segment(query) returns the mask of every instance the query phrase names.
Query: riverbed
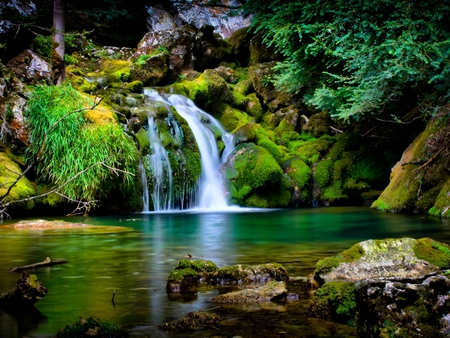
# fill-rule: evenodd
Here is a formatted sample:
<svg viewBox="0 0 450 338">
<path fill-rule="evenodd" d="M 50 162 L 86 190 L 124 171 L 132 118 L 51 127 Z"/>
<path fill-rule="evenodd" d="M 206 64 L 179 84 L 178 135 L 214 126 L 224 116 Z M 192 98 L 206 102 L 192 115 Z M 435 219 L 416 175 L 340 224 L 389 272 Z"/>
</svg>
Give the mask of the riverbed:
<svg viewBox="0 0 450 338">
<path fill-rule="evenodd" d="M 35 304 L 38 311 L 32 315 L 8 313 L 0 309 L 0 337 L 52 337 L 67 324 L 77 321 L 79 317 L 98 316 L 131 330 L 131 337 L 329 337 L 355 337 L 355 328 L 319 319 L 308 318 L 306 314 L 312 291 L 306 282 L 307 275 L 312 273 L 317 260 L 337 253 L 362 240 L 393 237 L 429 237 L 450 244 L 450 230 L 448 221 L 421 215 L 390 214 L 372 211 L 367 207 L 330 207 L 281 210 L 235 210 L 227 212 L 205 212 L 195 211 L 168 213 L 149 213 L 95 217 L 52 218 L 93 225 L 92 227 L 54 229 L 24 229 L 0 228 L 0 294 L 14 287 L 20 274 L 7 272 L 12 267 L 43 261 L 46 257 L 67 259 L 69 263 L 30 271 L 49 289 L 47 296 Z M 211 298 L 234 287 L 202 287 L 196 295 L 184 296 L 168 296 L 165 290 L 167 276 L 179 260 L 189 258 L 211 260 L 221 267 L 227 265 L 277 262 L 283 264 L 291 278 L 287 289 L 300 295 L 300 300 L 296 302 L 269 304 L 261 306 L 243 306 L 223 307 L 209 302 Z M 216 327 L 200 327 L 195 333 L 171 334 L 159 330 L 156 326 L 183 317 L 188 311 L 211 310 L 227 319 Z M 3 226 L 20 220 L 3 221 Z M 114 303 L 110 300 L 115 291 Z"/>
</svg>

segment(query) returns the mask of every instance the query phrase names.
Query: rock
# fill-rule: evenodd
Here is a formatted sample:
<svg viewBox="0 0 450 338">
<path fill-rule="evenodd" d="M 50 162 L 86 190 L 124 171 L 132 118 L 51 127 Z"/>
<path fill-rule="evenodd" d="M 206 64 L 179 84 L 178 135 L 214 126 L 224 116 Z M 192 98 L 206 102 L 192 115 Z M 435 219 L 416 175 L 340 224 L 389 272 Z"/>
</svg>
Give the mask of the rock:
<svg viewBox="0 0 450 338">
<path fill-rule="evenodd" d="M 376 201 L 372 204 L 372 208 L 382 211 L 397 212 L 427 212 L 432 216 L 450 218 L 450 174 L 448 169 L 450 165 L 450 157 L 445 155 L 450 139 L 450 125 L 446 121 L 450 109 L 449 105 L 443 107 L 428 123 L 424 131 L 416 137 L 404 152 L 400 160 L 392 169 L 389 184 Z"/>
<path fill-rule="evenodd" d="M 236 31 L 232 34 L 228 40 L 228 43 L 232 46 L 233 58 L 237 60 L 243 66 L 247 66 L 250 59 L 250 41 L 253 35 L 252 34 L 249 27 L 245 27 Z"/>
<path fill-rule="evenodd" d="M 253 64 L 264 63 L 268 62 L 281 60 L 282 56 L 276 52 L 274 47 L 267 47 L 263 42 L 263 37 L 261 33 L 257 33 L 256 35 L 252 36 L 249 44 L 250 58 L 250 63 Z"/>
<path fill-rule="evenodd" d="M 369 279 L 356 283 L 356 300 L 358 305 L 357 328 L 359 337 L 448 337 L 450 333 L 449 327 L 450 309 L 449 293 L 450 289 L 450 281 L 446 275 L 439 274 L 422 280 L 403 282 L 376 280 Z"/>
<path fill-rule="evenodd" d="M 274 86 L 270 80 L 274 73 L 273 68 L 276 64 L 276 62 L 269 62 L 265 63 L 257 63 L 252 65 L 248 69 L 249 78 L 251 79 L 253 87 L 258 95 L 260 97 L 261 97 L 264 104 L 267 105 L 275 99 L 280 93 Z"/>
<path fill-rule="evenodd" d="M 334 320 L 340 322 L 349 324 L 354 323 L 357 308 L 354 284 L 355 283 L 335 281 L 326 283 L 318 290 L 311 301 L 308 311 L 308 316 Z"/>
<path fill-rule="evenodd" d="M 258 287 L 248 288 L 238 291 L 228 293 L 220 295 L 211 299 L 211 302 L 216 303 L 234 304 L 238 303 L 242 303 L 263 302 L 284 299 L 287 297 L 287 291 L 286 287 L 285 282 L 281 281 L 269 281 L 266 285 Z"/>
<path fill-rule="evenodd" d="M 286 132 L 296 131 L 300 113 L 298 108 L 294 106 L 289 106 L 279 110 L 273 114 L 269 124 L 273 126 L 276 133 L 280 135 Z"/>
<path fill-rule="evenodd" d="M 214 32 L 218 33 L 224 38 L 228 38 L 237 30 L 245 26 L 249 26 L 251 17 L 244 18 L 242 15 L 229 15 L 229 9 L 224 7 L 204 6 L 195 5 L 187 8 L 179 9 L 178 18 L 185 24 L 190 24 L 198 28 L 207 25 L 214 27 Z M 238 1 L 232 0 L 226 1 L 227 5 L 232 7 L 235 6 L 237 7 L 241 5 Z"/>
<path fill-rule="evenodd" d="M 311 117 L 310 117 L 308 122 L 304 125 L 302 129 L 313 134 L 313 136 L 317 138 L 329 132 L 329 123 L 330 117 L 328 112 L 323 112 L 312 115 Z"/>
<path fill-rule="evenodd" d="M 184 332 L 195 331 L 198 325 L 214 325 L 221 321 L 225 319 L 217 314 L 201 311 L 197 311 L 195 312 L 191 312 L 182 318 L 174 321 L 156 326 L 161 330 L 173 332 Z"/>
<path fill-rule="evenodd" d="M 26 127 L 24 114 L 24 110 L 27 100 L 22 96 L 16 95 L 18 94 L 14 94 L 9 96 L 9 102 L 8 102 L 5 116 L 5 120 L 2 127 L 2 131 L 5 136 L 8 135 L 11 143 L 29 146 L 29 136 L 28 131 Z"/>
<path fill-rule="evenodd" d="M 231 54 L 231 46 L 222 39 L 213 34 L 213 27 L 206 25 L 200 28 L 196 37 L 196 52 L 195 69 L 199 71 L 203 71 L 207 69 L 215 68 L 219 63 L 229 61 Z"/>
<path fill-rule="evenodd" d="M 51 83 L 51 68 L 50 64 L 30 49 L 27 49 L 20 54 L 16 57 L 7 62 L 6 66 L 12 69 L 17 77 L 23 81 L 28 84 L 36 84 L 46 80 L 47 83 Z"/>
<path fill-rule="evenodd" d="M 186 259 L 184 260 L 180 260 L 177 265 L 174 269 L 176 270 L 185 269 L 187 268 L 192 269 L 198 273 L 198 277 L 200 282 L 211 282 L 211 276 L 220 269 L 217 266 L 214 262 L 207 260 L 194 260 Z"/>
<path fill-rule="evenodd" d="M 171 271 L 167 280 L 166 289 L 167 293 L 194 293 L 198 291 L 199 276 L 198 272 L 190 268 L 186 268 L 184 269 L 179 269 Z"/>
<path fill-rule="evenodd" d="M 149 31 L 157 32 L 161 32 L 172 29 L 177 27 L 177 26 L 173 17 L 170 13 L 164 10 L 156 8 L 151 6 L 146 6 L 148 15 L 147 20 L 147 27 Z"/>
<path fill-rule="evenodd" d="M 82 318 L 80 316 L 80 320 L 72 324 L 66 326 L 58 332 L 56 336 L 57 338 L 76 337 L 107 337 L 124 338 L 129 337 L 129 332 L 113 323 L 102 319 L 94 317 Z"/>
<path fill-rule="evenodd" d="M 375 240 L 369 240 L 356 244 L 352 247 L 335 256 L 326 258 L 317 263 L 314 278 L 321 284 L 332 281 L 342 281 L 357 282 L 365 279 L 380 278 L 395 280 L 400 280 L 409 278 L 413 279 L 420 278 L 438 270 L 450 267 L 450 247 L 443 243 L 438 242 L 428 238 L 417 239 L 409 238 Z"/>
<path fill-rule="evenodd" d="M 246 265 L 239 265 L 227 266 L 215 271 L 210 278 L 213 279 L 218 283 L 224 284 L 225 283 L 251 283 L 255 282 L 260 283 L 266 283 L 273 280 L 278 281 L 286 281 L 289 279 L 288 274 L 284 267 L 278 263 L 267 263 L 269 264 L 253 265 L 252 266 Z"/>
<path fill-rule="evenodd" d="M 142 58 L 142 62 L 135 62 L 131 67 L 131 79 L 135 81 L 140 81 L 146 86 L 154 86 L 164 81 L 169 70 L 168 60 L 168 56 L 165 52 L 161 52 L 154 55 L 150 55 L 146 58 Z"/>
</svg>

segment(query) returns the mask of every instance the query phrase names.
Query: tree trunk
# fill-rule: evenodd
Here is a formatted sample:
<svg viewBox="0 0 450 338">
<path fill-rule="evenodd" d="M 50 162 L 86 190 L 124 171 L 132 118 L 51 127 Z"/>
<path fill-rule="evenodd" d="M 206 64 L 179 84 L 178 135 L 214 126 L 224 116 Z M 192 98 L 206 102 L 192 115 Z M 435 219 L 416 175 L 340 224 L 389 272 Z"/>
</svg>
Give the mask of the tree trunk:
<svg viewBox="0 0 450 338">
<path fill-rule="evenodd" d="M 63 83 L 65 79 L 65 64 L 64 60 L 65 50 L 64 36 L 65 30 L 65 5 L 63 0 L 54 0 L 53 21 L 53 27 L 54 31 L 53 34 L 52 53 L 51 57 L 52 71 L 52 80 L 54 84 L 59 85 Z"/>
</svg>

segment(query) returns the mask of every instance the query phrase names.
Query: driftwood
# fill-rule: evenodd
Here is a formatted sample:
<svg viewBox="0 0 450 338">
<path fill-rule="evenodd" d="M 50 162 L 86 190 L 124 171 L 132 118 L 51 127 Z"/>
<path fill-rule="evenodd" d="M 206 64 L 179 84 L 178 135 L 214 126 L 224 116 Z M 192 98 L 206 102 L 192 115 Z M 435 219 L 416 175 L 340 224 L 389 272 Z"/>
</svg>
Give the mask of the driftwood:
<svg viewBox="0 0 450 338">
<path fill-rule="evenodd" d="M 28 265 L 15 267 L 10 269 L 9 271 L 10 273 L 24 270 L 33 269 L 41 267 L 45 267 L 60 264 L 68 263 L 68 261 L 63 259 L 59 259 L 53 260 L 48 257 L 42 262 L 40 262 Z"/>
<path fill-rule="evenodd" d="M 41 284 L 38 280 L 36 275 L 29 275 L 25 272 L 23 272 L 22 277 L 19 278 L 15 287 L 9 291 L 0 295 L 0 306 L 8 308 L 29 308 L 33 306 L 38 300 L 44 297 L 47 293 L 48 289 Z"/>
</svg>

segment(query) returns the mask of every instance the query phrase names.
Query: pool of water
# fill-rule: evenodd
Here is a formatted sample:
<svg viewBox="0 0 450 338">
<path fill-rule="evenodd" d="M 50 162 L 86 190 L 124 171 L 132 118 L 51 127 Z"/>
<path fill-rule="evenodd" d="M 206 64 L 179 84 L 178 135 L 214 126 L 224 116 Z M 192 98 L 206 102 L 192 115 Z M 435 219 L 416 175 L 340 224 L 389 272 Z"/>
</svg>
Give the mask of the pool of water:
<svg viewBox="0 0 450 338">
<path fill-rule="evenodd" d="M 418 215 L 404 215 L 375 212 L 365 207 L 326 208 L 205 213 L 199 212 L 120 215 L 104 217 L 72 217 L 64 220 L 95 225 L 93 228 L 69 228 L 57 230 L 35 230 L 0 228 L 0 292 L 5 292 L 14 287 L 19 275 L 7 271 L 12 267 L 43 261 L 46 257 L 67 259 L 70 263 L 32 270 L 49 290 L 47 296 L 36 303 L 37 312 L 33 314 L 12 314 L 0 309 L 0 337 L 51 337 L 67 324 L 75 322 L 79 317 L 96 316 L 112 321 L 131 330 L 132 337 L 312 337 L 354 337 L 356 329 L 322 320 L 309 318 L 305 315 L 312 292 L 305 281 L 319 259 L 335 254 L 362 240 L 393 237 L 430 237 L 450 244 L 449 221 Z M 220 292 L 224 292 L 223 288 L 204 287 L 195 295 L 184 297 L 167 296 L 165 289 L 167 276 L 177 263 L 189 255 L 199 259 L 213 260 L 219 267 L 227 265 L 278 262 L 283 264 L 292 278 L 288 285 L 289 291 L 300 294 L 300 301 L 286 304 L 266 304 L 261 307 L 240 306 L 228 307 L 218 306 L 208 301 Z M 211 309 L 227 319 L 216 328 L 202 327 L 192 334 L 171 334 L 158 330 L 156 326 L 182 317 L 191 311 Z M 115 303 L 110 301 L 115 290 Z"/>
</svg>

